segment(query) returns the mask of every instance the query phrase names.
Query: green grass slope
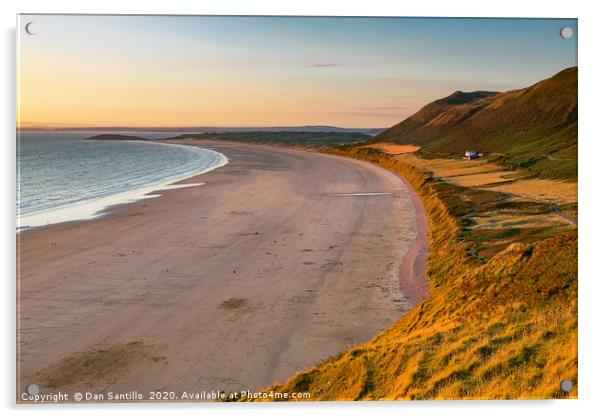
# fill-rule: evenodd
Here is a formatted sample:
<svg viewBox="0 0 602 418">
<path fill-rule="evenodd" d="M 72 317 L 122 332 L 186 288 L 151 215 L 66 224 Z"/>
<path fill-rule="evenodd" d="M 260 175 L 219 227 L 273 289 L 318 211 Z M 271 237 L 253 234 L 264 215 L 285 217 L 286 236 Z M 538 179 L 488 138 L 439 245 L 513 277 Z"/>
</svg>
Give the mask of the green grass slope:
<svg viewBox="0 0 602 418">
<path fill-rule="evenodd" d="M 503 163 L 522 167 L 530 170 L 541 177 L 576 180 L 577 176 L 577 90 L 578 67 L 570 67 L 549 78 L 524 89 L 500 93 L 479 91 L 470 93 L 458 92 L 429 104 L 412 116 L 375 137 L 374 142 L 390 142 L 421 145 L 426 156 L 430 153 L 460 156 L 466 150 L 475 150 L 483 152 Z"/>
</svg>

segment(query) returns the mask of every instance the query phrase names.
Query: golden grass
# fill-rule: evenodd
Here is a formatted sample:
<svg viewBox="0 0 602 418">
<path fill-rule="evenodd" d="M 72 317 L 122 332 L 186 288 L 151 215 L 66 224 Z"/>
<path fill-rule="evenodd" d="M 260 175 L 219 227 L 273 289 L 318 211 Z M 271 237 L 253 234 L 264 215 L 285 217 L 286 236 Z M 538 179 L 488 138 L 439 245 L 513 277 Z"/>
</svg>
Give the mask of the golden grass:
<svg viewBox="0 0 602 418">
<path fill-rule="evenodd" d="M 468 187 L 482 187 L 486 185 L 490 185 L 498 183 L 506 183 L 511 180 L 507 177 L 508 173 L 502 172 L 489 172 L 485 173 L 481 173 L 456 177 L 445 177 L 445 179 L 461 186 Z"/>
<path fill-rule="evenodd" d="M 451 216 L 440 194 L 442 189 L 422 170 L 398 159 L 368 150 L 352 149 L 341 154 L 374 162 L 406 178 L 420 195 L 429 220 L 429 252 L 427 258 L 427 273 L 431 296 L 369 342 L 352 348 L 269 389 L 279 392 L 310 391 L 313 400 L 422 399 L 525 399 L 577 397 L 577 385 L 569 394 L 559 391 L 560 380 L 568 378 L 577 384 L 577 236 L 574 230 L 556 237 L 529 243 L 513 243 L 484 264 L 480 264 L 466 254 L 461 238 L 460 220 Z"/>
<path fill-rule="evenodd" d="M 361 148 L 370 148 L 379 150 L 387 154 L 394 155 L 417 152 L 421 147 L 413 145 L 403 145 L 392 143 L 374 143 L 376 144 L 371 144 L 360 147 Z"/>
<path fill-rule="evenodd" d="M 516 215 L 501 213 L 497 212 L 487 212 L 483 213 L 478 216 L 470 217 L 476 224 L 466 227 L 470 229 L 487 228 L 493 229 L 508 228 L 534 228 L 549 227 L 570 226 L 574 225 L 570 221 L 555 214 L 528 215 L 528 214 L 516 216 Z"/>
<path fill-rule="evenodd" d="M 490 190 L 514 194 L 518 196 L 555 203 L 573 203 L 578 201 L 578 187 L 576 182 L 569 182 L 556 180 L 540 179 L 527 179 L 506 184 L 489 187 Z"/>
<path fill-rule="evenodd" d="M 471 187 L 484 188 L 498 192 L 509 193 L 525 198 L 552 203 L 563 204 L 577 202 L 577 183 L 557 180 L 528 178 L 532 175 L 525 170 L 511 170 L 497 164 L 489 162 L 485 159 L 471 160 L 445 159 L 423 159 L 414 154 L 406 154 L 397 157 L 402 161 L 433 173 L 437 177 L 454 184 L 465 187 Z"/>
<path fill-rule="evenodd" d="M 556 207 L 561 207 L 564 213 L 572 218 L 577 219 L 576 203 L 570 204 L 577 197 L 570 191 L 571 186 L 576 192 L 576 183 L 571 183 L 549 180 L 538 180 L 534 187 L 529 186 L 533 180 L 523 177 L 530 174 L 524 171 L 507 169 L 483 159 L 474 160 L 444 159 L 423 159 L 415 154 L 405 154 L 394 158 L 421 170 L 424 174 L 447 184 L 446 191 L 440 197 L 444 199 L 452 215 L 461 221 L 463 226 L 463 239 L 470 253 L 484 261 L 502 250 L 508 245 L 514 242 L 532 242 L 565 230 L 573 229 L 577 226 L 556 212 Z M 523 194 L 511 193 L 519 189 Z"/>
<path fill-rule="evenodd" d="M 432 159 L 422 159 L 415 154 L 401 156 L 400 159 L 415 166 L 423 168 L 433 172 L 437 177 L 450 177 L 484 173 L 493 172 L 504 172 L 504 174 L 509 174 L 509 171 L 504 171 L 504 168 L 498 165 L 491 163 L 484 159 L 470 160 L 442 158 Z"/>
</svg>

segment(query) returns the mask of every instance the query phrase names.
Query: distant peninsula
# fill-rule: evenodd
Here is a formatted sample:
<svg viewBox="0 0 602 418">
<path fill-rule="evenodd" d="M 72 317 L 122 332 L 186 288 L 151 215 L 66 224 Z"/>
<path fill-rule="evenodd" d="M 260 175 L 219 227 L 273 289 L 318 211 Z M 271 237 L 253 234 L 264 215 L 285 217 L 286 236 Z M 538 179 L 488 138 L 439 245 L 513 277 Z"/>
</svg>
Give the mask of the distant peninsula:
<svg viewBox="0 0 602 418">
<path fill-rule="evenodd" d="M 88 137 L 87 140 L 106 140 L 110 141 L 129 140 L 143 140 L 145 141 L 149 139 L 137 136 L 128 135 L 112 134 L 99 134 L 101 135 L 97 135 L 90 137 Z"/>
</svg>

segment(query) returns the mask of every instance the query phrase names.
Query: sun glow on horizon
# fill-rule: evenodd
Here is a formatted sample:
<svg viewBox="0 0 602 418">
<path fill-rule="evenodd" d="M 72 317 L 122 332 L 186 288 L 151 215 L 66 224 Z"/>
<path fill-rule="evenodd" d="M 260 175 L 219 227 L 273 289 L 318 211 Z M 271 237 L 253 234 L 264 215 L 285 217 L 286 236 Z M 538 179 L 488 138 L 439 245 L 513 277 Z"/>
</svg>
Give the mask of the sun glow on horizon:
<svg viewBox="0 0 602 418">
<path fill-rule="evenodd" d="M 506 90 L 526 86 L 576 63 L 576 40 L 566 41 L 558 37 L 557 26 L 577 24 L 574 20 L 502 19 L 459 19 L 235 17 L 100 16 L 20 15 L 19 31 L 31 20 L 36 35 L 20 34 L 18 65 L 18 127 L 95 127 L 276 126 L 331 125 L 346 127 L 387 127 L 400 121 L 428 102 L 458 90 Z"/>
</svg>

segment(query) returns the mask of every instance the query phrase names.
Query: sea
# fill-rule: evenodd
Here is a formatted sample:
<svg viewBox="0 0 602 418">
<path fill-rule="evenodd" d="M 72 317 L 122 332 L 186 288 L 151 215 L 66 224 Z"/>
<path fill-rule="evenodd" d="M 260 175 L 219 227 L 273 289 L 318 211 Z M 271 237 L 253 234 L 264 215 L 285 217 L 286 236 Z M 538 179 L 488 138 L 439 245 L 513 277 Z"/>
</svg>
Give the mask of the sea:
<svg viewBox="0 0 602 418">
<path fill-rule="evenodd" d="M 180 187 L 171 184 L 180 180 L 210 171 L 228 163 L 227 157 L 217 152 L 196 147 L 144 141 L 117 141 L 87 140 L 93 135 L 111 133 L 138 136 L 150 139 L 159 139 L 176 136 L 179 132 L 120 132 L 68 131 L 19 131 L 17 137 L 17 230 L 63 222 L 90 219 L 103 215 L 111 206 L 157 196 L 158 190 Z M 202 184 L 196 183 L 188 186 L 198 186 Z"/>
</svg>

